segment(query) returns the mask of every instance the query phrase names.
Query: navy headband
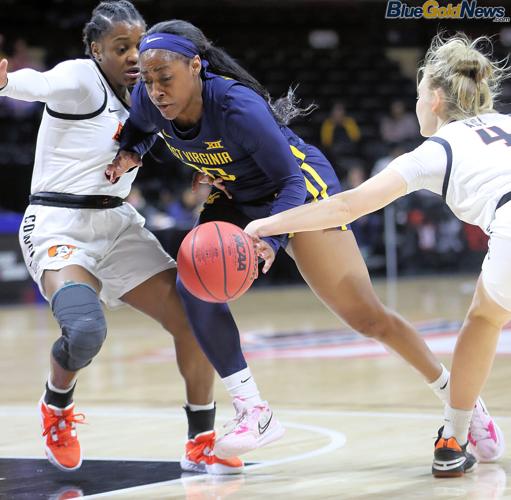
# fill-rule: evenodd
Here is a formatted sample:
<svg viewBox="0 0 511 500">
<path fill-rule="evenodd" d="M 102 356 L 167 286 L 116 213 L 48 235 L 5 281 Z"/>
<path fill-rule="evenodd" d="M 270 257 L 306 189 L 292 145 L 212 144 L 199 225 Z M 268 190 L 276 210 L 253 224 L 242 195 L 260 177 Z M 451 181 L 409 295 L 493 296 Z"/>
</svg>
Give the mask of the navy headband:
<svg viewBox="0 0 511 500">
<path fill-rule="evenodd" d="M 162 49 L 181 54 L 189 58 L 193 58 L 194 56 L 199 55 L 199 50 L 193 42 L 181 36 L 167 33 L 154 33 L 146 36 L 141 41 L 139 50 L 140 54 L 151 49 Z"/>
</svg>

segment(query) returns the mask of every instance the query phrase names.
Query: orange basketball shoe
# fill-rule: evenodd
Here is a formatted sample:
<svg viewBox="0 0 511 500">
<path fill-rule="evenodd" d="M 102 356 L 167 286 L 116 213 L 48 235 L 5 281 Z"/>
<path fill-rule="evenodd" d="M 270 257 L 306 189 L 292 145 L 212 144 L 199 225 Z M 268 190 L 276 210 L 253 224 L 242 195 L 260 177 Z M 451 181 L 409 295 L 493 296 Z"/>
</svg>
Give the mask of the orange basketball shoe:
<svg viewBox="0 0 511 500">
<path fill-rule="evenodd" d="M 224 459 L 217 457 L 213 452 L 216 435 L 215 431 L 208 431 L 196 435 L 194 439 L 191 439 L 186 443 L 185 452 L 180 462 L 181 467 L 183 471 L 192 472 L 204 472 L 215 475 L 226 475 L 239 474 L 243 472 L 244 465 L 243 461 L 236 457 L 232 457 Z"/>
<path fill-rule="evenodd" d="M 45 443 L 45 450 L 48 460 L 59 469 L 65 471 L 72 471 L 78 469 L 82 463 L 82 454 L 76 431 L 76 423 L 83 423 L 85 416 L 82 414 L 74 414 L 74 408 L 75 406 L 73 402 L 65 408 L 58 408 L 52 405 L 47 404 L 41 398 L 39 405 L 43 434 L 46 438 Z"/>
</svg>

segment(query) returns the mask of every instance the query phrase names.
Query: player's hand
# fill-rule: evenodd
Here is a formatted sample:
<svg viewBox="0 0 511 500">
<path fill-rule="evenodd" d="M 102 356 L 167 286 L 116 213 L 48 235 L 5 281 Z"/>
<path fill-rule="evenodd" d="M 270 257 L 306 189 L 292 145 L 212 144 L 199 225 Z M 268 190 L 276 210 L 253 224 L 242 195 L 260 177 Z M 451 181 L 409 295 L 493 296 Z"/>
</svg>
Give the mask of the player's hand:
<svg viewBox="0 0 511 500">
<path fill-rule="evenodd" d="M 273 249 L 270 244 L 263 240 L 256 238 L 252 238 L 254 242 L 254 247 L 256 252 L 256 256 L 264 260 L 264 264 L 262 269 L 262 273 L 266 274 L 271 267 L 275 259 L 275 253 Z"/>
<path fill-rule="evenodd" d="M 0 88 L 4 88 L 7 84 L 8 79 L 7 75 L 8 61 L 7 59 L 1 59 L 0 62 Z"/>
<path fill-rule="evenodd" d="M 215 187 L 223 192 L 230 199 L 232 199 L 232 196 L 227 189 L 223 184 L 223 180 L 220 178 L 214 178 L 206 174 L 197 172 L 194 176 L 192 182 L 192 192 L 195 192 L 198 188 L 198 184 L 208 184 Z"/>
<path fill-rule="evenodd" d="M 211 185 L 212 183 L 212 178 L 209 176 L 200 172 L 195 172 L 193 176 L 191 190 L 192 188 L 192 192 L 196 192 L 199 186 L 199 184 L 206 184 Z"/>
<path fill-rule="evenodd" d="M 142 159 L 138 153 L 128 151 L 120 150 L 112 162 L 106 167 L 105 175 L 112 184 L 116 183 L 122 175 L 133 168 L 142 166 Z"/>
<path fill-rule="evenodd" d="M 260 220 L 261 219 L 252 221 L 245 227 L 244 232 L 246 232 L 256 243 L 260 241 L 260 237 L 263 236 L 260 229 L 261 227 Z"/>
<path fill-rule="evenodd" d="M 245 227 L 244 232 L 249 235 L 253 242 L 257 257 L 262 258 L 265 262 L 262 271 L 265 275 L 267 273 L 273 263 L 275 259 L 275 253 L 272 247 L 265 241 L 261 239 L 261 221 L 262 219 L 252 221 Z"/>
</svg>

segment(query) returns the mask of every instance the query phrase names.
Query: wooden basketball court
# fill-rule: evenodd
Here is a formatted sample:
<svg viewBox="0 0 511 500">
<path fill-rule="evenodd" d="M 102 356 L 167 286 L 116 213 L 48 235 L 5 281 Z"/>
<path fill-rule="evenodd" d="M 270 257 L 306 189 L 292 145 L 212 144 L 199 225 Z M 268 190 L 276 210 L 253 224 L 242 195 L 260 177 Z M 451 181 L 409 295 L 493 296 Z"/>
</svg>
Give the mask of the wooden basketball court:
<svg viewBox="0 0 511 500">
<path fill-rule="evenodd" d="M 181 474 L 177 465 L 184 446 L 186 424 L 183 405 L 183 386 L 178 374 L 170 339 L 154 322 L 127 308 L 108 313 L 109 336 L 99 357 L 81 374 L 75 394 L 77 410 L 86 414 L 88 424 L 78 428 L 85 457 L 81 472 L 62 473 L 45 462 L 36 407 L 47 374 L 49 350 L 59 331 L 47 307 L 13 307 L 0 310 L 1 365 L 0 436 L 0 499 L 71 498 L 75 497 L 132 499 L 181 498 L 190 499 L 310 498 L 361 499 L 460 498 L 481 499 L 511 498 L 511 487 L 506 486 L 510 468 L 509 453 L 497 464 L 481 464 L 475 472 L 460 479 L 434 479 L 430 473 L 434 438 L 441 423 L 442 407 L 418 375 L 400 359 L 342 326 L 305 287 L 251 291 L 232 306 L 239 323 L 247 355 L 261 391 L 288 430 L 283 440 L 244 457 L 249 462 L 244 475 L 231 478 Z M 395 285 L 376 284 L 380 297 L 417 325 L 434 351 L 448 365 L 457 330 L 470 301 L 476 277 L 404 280 Z M 509 396 L 511 331 L 503 333 L 492 376 L 483 396 L 509 440 L 511 436 L 511 400 Z M 217 383 L 218 426 L 234 414 L 222 385 Z"/>
</svg>

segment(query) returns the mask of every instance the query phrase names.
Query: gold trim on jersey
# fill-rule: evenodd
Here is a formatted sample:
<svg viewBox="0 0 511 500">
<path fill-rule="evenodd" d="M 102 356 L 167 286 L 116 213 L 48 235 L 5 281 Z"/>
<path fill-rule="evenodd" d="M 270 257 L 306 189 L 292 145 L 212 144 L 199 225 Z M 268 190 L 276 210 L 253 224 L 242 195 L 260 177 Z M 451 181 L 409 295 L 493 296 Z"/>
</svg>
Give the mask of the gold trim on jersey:
<svg viewBox="0 0 511 500">
<path fill-rule="evenodd" d="M 317 189 L 314 190 L 324 199 L 328 198 L 329 196 L 327 192 L 328 187 L 321 177 L 314 168 L 307 163 L 303 162 L 300 167 L 303 170 L 309 173 L 317 183 L 320 186 L 321 190 L 319 194 Z M 318 196 L 316 193 L 315 200 Z"/>
<path fill-rule="evenodd" d="M 300 167 L 303 171 L 308 173 L 317 184 L 319 188 L 314 186 L 304 174 L 305 185 L 306 183 L 307 190 L 313 197 L 316 202 L 319 196 L 324 199 L 328 198 L 329 196 L 327 192 L 328 187 L 327 185 L 318 173 L 312 166 L 305 162 L 306 155 L 293 145 L 290 145 L 290 148 L 294 156 L 300 160 L 301 160 Z"/>
<path fill-rule="evenodd" d="M 204 204 L 213 204 L 219 197 L 220 199 L 221 194 L 220 192 L 216 192 L 209 194 Z"/>
<path fill-rule="evenodd" d="M 304 175 L 304 178 L 307 190 L 313 197 L 313 202 L 319 201 L 319 196 L 323 199 L 330 198 L 327 192 L 328 186 L 319 174 L 312 166 L 305 162 L 306 156 L 304 153 L 294 146 L 290 144 L 290 149 L 295 157 L 301 160 L 300 168 L 305 172 L 307 172 L 317 184 L 319 188 L 313 185 L 311 181 Z M 341 226 L 341 230 L 345 231 L 348 229 L 346 225 Z"/>
</svg>

